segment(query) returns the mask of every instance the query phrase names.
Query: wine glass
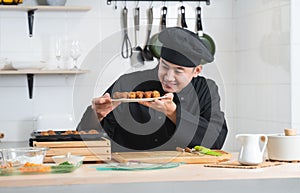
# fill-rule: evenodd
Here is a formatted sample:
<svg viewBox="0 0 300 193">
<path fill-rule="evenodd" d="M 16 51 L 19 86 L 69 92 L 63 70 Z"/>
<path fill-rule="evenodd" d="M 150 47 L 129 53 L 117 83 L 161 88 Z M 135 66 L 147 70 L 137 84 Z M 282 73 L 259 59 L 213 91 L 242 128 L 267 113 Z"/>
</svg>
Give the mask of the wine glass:
<svg viewBox="0 0 300 193">
<path fill-rule="evenodd" d="M 59 39 L 56 41 L 55 48 L 55 54 L 57 62 L 57 69 L 60 69 L 60 63 L 62 56 L 62 43 L 61 39 Z"/>
<path fill-rule="evenodd" d="M 78 40 L 74 40 L 73 42 L 72 40 L 71 46 L 70 55 L 73 60 L 73 68 L 71 69 L 76 70 L 78 70 L 79 69 L 77 65 L 78 58 L 81 56 L 81 49 L 79 43 L 79 41 Z"/>
</svg>

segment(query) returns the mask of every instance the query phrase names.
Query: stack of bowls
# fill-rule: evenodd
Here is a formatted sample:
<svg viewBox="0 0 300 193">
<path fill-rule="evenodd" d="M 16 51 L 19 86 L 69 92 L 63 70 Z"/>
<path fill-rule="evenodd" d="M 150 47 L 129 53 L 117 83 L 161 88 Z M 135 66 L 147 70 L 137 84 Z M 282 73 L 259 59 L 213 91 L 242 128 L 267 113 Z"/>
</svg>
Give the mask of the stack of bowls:
<svg viewBox="0 0 300 193">
<path fill-rule="evenodd" d="M 66 0 L 46 0 L 46 3 L 51 6 L 64 6 L 66 4 Z"/>
</svg>

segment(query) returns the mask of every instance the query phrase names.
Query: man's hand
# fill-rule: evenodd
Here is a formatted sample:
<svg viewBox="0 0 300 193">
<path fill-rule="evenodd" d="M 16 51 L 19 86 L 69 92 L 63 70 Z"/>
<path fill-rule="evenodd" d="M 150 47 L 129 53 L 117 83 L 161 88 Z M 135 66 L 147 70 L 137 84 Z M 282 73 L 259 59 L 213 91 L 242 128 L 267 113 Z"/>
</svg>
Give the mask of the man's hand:
<svg viewBox="0 0 300 193">
<path fill-rule="evenodd" d="M 121 103 L 119 102 L 112 102 L 112 100 L 109 93 L 105 93 L 103 96 L 95 98 L 92 101 L 92 107 L 93 109 L 96 113 L 99 120 L 100 121 L 105 117 L 115 108 Z"/>
<path fill-rule="evenodd" d="M 177 106 L 176 105 L 173 101 L 173 97 L 174 97 L 173 93 L 168 93 L 164 95 L 166 97 L 162 99 L 157 99 L 153 101 L 149 102 L 148 101 L 140 102 L 139 103 L 143 105 L 154 109 L 163 113 L 175 124 L 176 124 L 176 110 Z"/>
</svg>

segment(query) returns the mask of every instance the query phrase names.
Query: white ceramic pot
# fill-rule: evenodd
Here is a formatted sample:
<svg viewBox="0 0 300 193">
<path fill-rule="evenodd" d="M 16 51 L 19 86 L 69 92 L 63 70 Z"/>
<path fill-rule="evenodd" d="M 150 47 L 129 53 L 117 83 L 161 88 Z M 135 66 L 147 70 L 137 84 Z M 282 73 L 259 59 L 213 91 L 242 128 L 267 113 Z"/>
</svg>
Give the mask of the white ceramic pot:
<svg viewBox="0 0 300 193">
<path fill-rule="evenodd" d="M 278 134 L 274 135 L 268 135 L 268 142 L 267 146 L 268 156 L 270 160 L 287 161 L 296 161 L 300 160 L 300 147 L 299 149 L 300 143 L 300 135 L 292 136 L 286 136 L 283 134 Z"/>
</svg>

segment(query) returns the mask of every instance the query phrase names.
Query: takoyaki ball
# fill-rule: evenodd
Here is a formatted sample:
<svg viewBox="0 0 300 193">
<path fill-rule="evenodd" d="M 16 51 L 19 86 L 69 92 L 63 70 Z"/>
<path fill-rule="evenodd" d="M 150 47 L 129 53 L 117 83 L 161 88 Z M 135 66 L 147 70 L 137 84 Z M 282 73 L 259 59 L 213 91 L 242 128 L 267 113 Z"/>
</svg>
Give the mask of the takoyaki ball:
<svg viewBox="0 0 300 193">
<path fill-rule="evenodd" d="M 56 135 L 56 132 L 52 130 L 49 130 L 47 131 L 49 135 Z"/>
<path fill-rule="evenodd" d="M 79 134 L 87 134 L 87 132 L 85 131 L 79 131 Z"/>
<path fill-rule="evenodd" d="M 144 97 L 144 92 L 140 91 L 136 91 L 136 98 L 141 99 Z"/>
<path fill-rule="evenodd" d="M 92 129 L 88 131 L 88 134 L 98 134 L 100 133 L 96 130 L 94 129 Z"/>
<path fill-rule="evenodd" d="M 77 131 L 73 131 L 74 136 L 75 135 L 78 135 L 80 133 Z"/>
<path fill-rule="evenodd" d="M 160 97 L 160 93 L 158 91 L 154 90 L 152 93 L 152 98 L 156 98 Z"/>
<path fill-rule="evenodd" d="M 118 99 L 123 97 L 120 96 L 122 96 L 121 92 L 114 92 L 113 94 L 113 98 Z"/>
<path fill-rule="evenodd" d="M 135 99 L 136 97 L 136 92 L 129 92 L 128 97 L 130 99 Z"/>
<path fill-rule="evenodd" d="M 120 98 L 128 98 L 129 93 L 127 92 L 121 92 L 120 94 Z"/>
<path fill-rule="evenodd" d="M 144 93 L 144 97 L 147 98 L 151 98 L 152 96 L 152 91 L 147 91 Z"/>
<path fill-rule="evenodd" d="M 42 131 L 41 130 L 40 135 L 45 136 L 49 136 L 49 133 L 46 131 Z"/>
</svg>

